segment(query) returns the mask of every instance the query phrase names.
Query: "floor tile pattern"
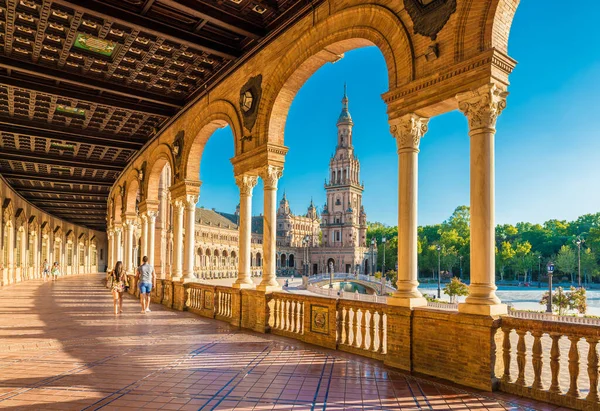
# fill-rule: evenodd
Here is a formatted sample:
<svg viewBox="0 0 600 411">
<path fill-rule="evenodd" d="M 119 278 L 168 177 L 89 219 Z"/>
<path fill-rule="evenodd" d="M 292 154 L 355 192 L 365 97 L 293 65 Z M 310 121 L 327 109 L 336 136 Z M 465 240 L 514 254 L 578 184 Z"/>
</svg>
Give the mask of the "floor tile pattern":
<svg viewBox="0 0 600 411">
<path fill-rule="evenodd" d="M 141 315 L 137 302 L 128 296 L 125 301 L 123 315 L 115 316 L 112 312 L 111 295 L 101 284 L 99 275 L 62 278 L 55 282 L 34 281 L 0 289 L 0 409 L 15 410 L 155 410 L 489 410 L 556 409 L 546 404 L 535 403 L 498 393 L 479 392 L 409 375 L 384 367 L 381 363 L 335 351 L 327 350 L 280 337 L 241 331 L 222 322 L 175 311 L 153 304 L 151 313 Z"/>
</svg>

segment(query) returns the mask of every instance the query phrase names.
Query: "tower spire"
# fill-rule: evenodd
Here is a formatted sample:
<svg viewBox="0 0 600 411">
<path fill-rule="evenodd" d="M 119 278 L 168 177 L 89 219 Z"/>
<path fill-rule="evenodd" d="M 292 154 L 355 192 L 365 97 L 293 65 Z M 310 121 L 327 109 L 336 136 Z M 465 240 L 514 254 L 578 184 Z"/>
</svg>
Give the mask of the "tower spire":
<svg viewBox="0 0 600 411">
<path fill-rule="evenodd" d="M 348 124 L 352 125 L 353 124 L 351 116 L 349 112 L 348 104 L 349 100 L 347 96 L 347 85 L 345 81 L 344 83 L 344 92 L 342 100 L 342 111 L 338 119 L 337 123 L 338 127 L 341 124 Z"/>
</svg>

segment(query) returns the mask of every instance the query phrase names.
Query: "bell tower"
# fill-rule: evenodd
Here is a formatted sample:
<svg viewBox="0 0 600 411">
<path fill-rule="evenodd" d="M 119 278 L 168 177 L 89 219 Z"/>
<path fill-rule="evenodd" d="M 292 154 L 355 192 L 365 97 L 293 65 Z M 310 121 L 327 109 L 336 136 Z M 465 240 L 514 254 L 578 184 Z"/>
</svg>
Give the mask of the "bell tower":
<svg viewBox="0 0 600 411">
<path fill-rule="evenodd" d="M 323 245 L 331 247 L 364 247 L 366 243 L 366 215 L 362 206 L 362 195 L 364 188 L 360 183 L 360 164 L 358 159 L 355 155 L 352 143 L 353 122 L 349 110 L 349 102 L 346 85 L 344 85 L 344 94 L 342 100 L 342 110 L 337 121 L 337 144 L 335 153 L 330 160 L 329 171 L 329 182 L 325 182 L 327 201 L 323 209 L 321 226 L 323 234 Z"/>
</svg>

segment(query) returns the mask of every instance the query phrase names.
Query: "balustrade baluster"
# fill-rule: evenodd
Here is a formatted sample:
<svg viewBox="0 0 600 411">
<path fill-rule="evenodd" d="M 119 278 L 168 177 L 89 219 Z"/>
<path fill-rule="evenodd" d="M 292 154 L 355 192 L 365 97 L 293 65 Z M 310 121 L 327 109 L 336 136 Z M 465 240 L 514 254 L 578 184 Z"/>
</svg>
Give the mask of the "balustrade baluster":
<svg viewBox="0 0 600 411">
<path fill-rule="evenodd" d="M 385 314 L 383 310 L 379 313 L 379 346 L 378 350 L 380 354 L 386 354 L 387 352 L 386 343 L 385 345 L 386 338 L 385 319 Z"/>
<path fill-rule="evenodd" d="M 587 360 L 588 364 L 588 372 L 590 387 L 586 400 L 592 402 L 597 403 L 600 399 L 598 393 L 598 386 L 599 360 L 597 350 L 598 339 L 593 337 L 586 337 L 586 341 L 589 343 L 589 348 Z"/>
<path fill-rule="evenodd" d="M 285 331 L 287 326 L 286 321 L 287 303 L 289 302 L 286 300 L 282 300 L 280 315 L 281 317 L 281 329 Z"/>
<path fill-rule="evenodd" d="M 342 331 L 342 344 L 349 345 L 349 336 L 350 332 L 349 328 L 350 324 L 349 319 L 350 315 L 350 311 L 348 308 L 344 307 L 342 310 L 342 322 L 343 326 Z"/>
<path fill-rule="evenodd" d="M 274 323 L 273 328 L 275 329 L 279 329 L 280 318 L 279 315 L 279 310 L 280 300 L 278 299 L 274 299 Z"/>
<path fill-rule="evenodd" d="M 518 377 L 515 383 L 518 385 L 523 386 L 525 385 L 525 376 L 526 354 L 526 349 L 525 336 L 528 331 L 521 330 L 517 330 L 518 338 L 519 336 L 517 347 L 517 357 L 518 373 Z"/>
<path fill-rule="evenodd" d="M 542 345 L 541 341 L 542 333 L 541 331 L 533 331 L 532 334 L 534 338 L 534 342 L 532 348 L 532 364 L 534 372 L 534 380 L 532 386 L 533 389 L 543 390 L 543 386 L 541 378 L 542 368 Z"/>
<path fill-rule="evenodd" d="M 352 316 L 349 320 L 351 335 L 348 344 L 349 346 L 353 346 L 356 344 L 358 331 L 357 330 L 358 327 L 357 322 L 358 314 L 357 309 L 353 308 L 351 308 Z"/>
<path fill-rule="evenodd" d="M 289 300 L 287 300 L 286 303 L 284 313 L 284 317 L 285 331 L 290 331 L 291 319 L 290 320 L 291 303 L 293 303 Z"/>
<path fill-rule="evenodd" d="M 232 294 L 228 294 L 228 317 L 231 317 L 232 315 Z"/>
<path fill-rule="evenodd" d="M 295 301 L 291 301 L 290 304 L 290 311 L 289 315 L 290 323 L 290 332 L 295 333 L 296 331 L 296 317 L 295 315 L 297 302 Z"/>
<path fill-rule="evenodd" d="M 552 340 L 552 343 L 550 355 L 551 380 L 551 384 L 549 390 L 552 393 L 561 393 L 559 381 L 560 361 L 560 352 L 559 341 L 562 335 L 554 333 L 551 333 L 550 336 Z"/>
<path fill-rule="evenodd" d="M 577 345 L 580 337 L 576 336 L 567 336 L 570 342 L 569 357 L 569 367 L 568 365 L 569 373 L 570 385 L 567 394 L 568 396 L 578 398 L 580 397 L 580 392 L 578 387 L 579 365 L 579 353 Z"/>
<path fill-rule="evenodd" d="M 374 352 L 378 352 L 375 348 L 376 334 L 377 336 L 376 323 L 377 325 L 375 314 L 376 316 L 376 311 L 374 310 L 372 311 L 371 312 L 371 316 L 369 322 L 369 333 L 370 341 L 368 350 Z"/>
<path fill-rule="evenodd" d="M 372 344 L 372 341 L 368 342 L 366 338 L 370 335 L 370 331 L 372 319 L 372 315 L 370 310 L 364 309 L 363 313 L 363 317 L 361 323 L 361 330 L 362 340 L 361 345 L 363 350 L 368 350 L 370 344 Z M 366 316 L 369 314 L 369 317 Z"/>
<path fill-rule="evenodd" d="M 361 343 L 363 339 L 364 341 L 364 336 L 361 332 L 364 326 L 362 324 L 364 320 L 364 315 L 362 309 L 358 309 L 354 312 L 356 312 L 355 321 L 355 330 L 356 332 L 354 338 L 354 346 L 357 348 L 361 348 Z"/>
<path fill-rule="evenodd" d="M 502 381 L 510 383 L 511 379 L 510 371 L 511 355 L 511 348 L 510 335 L 512 330 L 507 327 L 503 327 L 502 330 L 504 334 L 503 347 L 503 352 L 504 372 L 502 377 Z"/>
<path fill-rule="evenodd" d="M 304 302 L 300 303 L 300 308 L 298 316 L 299 328 L 299 333 L 302 334 L 303 334 L 304 330 Z"/>
</svg>

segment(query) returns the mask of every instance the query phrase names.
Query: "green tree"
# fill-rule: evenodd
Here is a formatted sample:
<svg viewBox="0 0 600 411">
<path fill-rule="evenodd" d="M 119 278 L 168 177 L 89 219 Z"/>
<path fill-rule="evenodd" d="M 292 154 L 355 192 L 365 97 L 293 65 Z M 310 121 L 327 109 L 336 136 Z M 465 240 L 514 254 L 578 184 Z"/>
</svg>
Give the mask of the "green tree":
<svg viewBox="0 0 600 411">
<path fill-rule="evenodd" d="M 505 269 L 513 264 L 513 260 L 516 254 L 515 250 L 512 248 L 512 244 L 507 241 L 503 241 L 500 249 L 498 253 L 497 263 L 499 264 L 500 268 L 500 274 L 501 280 L 504 280 Z"/>
<path fill-rule="evenodd" d="M 560 249 L 556 257 L 555 264 L 557 269 L 566 274 L 571 276 L 571 282 L 573 282 L 573 277 L 575 270 L 577 266 L 577 256 L 575 252 L 572 248 L 567 245 L 563 245 Z"/>
<path fill-rule="evenodd" d="M 469 290 L 468 286 L 459 279 L 457 277 L 453 277 L 450 282 L 446 284 L 444 288 L 444 292 L 450 297 L 450 302 L 455 304 L 457 296 L 466 296 L 469 294 Z"/>
<path fill-rule="evenodd" d="M 599 272 L 598 273 L 598 268 L 597 259 L 595 254 L 590 248 L 586 248 L 581 254 L 581 269 L 583 276 L 589 280 L 598 276 Z"/>
<path fill-rule="evenodd" d="M 531 245 L 528 241 L 516 243 L 515 254 L 512 265 L 518 280 L 519 280 L 519 274 L 522 273 L 525 283 L 527 280 L 527 274 L 528 270 L 531 266 L 532 261 L 531 250 Z"/>
</svg>

